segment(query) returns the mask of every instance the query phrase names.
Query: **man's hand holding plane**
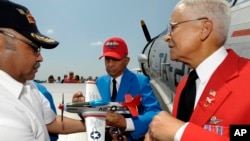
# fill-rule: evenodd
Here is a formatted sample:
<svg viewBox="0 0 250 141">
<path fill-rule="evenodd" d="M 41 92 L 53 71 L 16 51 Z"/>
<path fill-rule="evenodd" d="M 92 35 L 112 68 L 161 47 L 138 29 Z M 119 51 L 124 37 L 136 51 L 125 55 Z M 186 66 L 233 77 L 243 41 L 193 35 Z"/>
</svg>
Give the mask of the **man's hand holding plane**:
<svg viewBox="0 0 250 141">
<path fill-rule="evenodd" d="M 108 100 L 104 100 L 101 96 L 96 86 L 95 82 L 88 82 L 86 86 L 86 92 L 85 96 L 80 90 L 72 96 L 72 102 L 64 104 L 64 99 L 58 108 L 62 110 L 62 116 L 64 111 L 74 113 L 78 113 L 81 118 L 84 118 L 84 122 L 86 129 L 88 141 L 94 141 L 98 140 L 102 141 L 107 140 L 118 141 L 126 141 L 125 132 L 124 134 L 127 125 L 127 121 L 124 116 L 129 114 L 133 117 L 139 116 L 138 108 L 141 104 L 141 95 L 137 95 L 133 98 L 131 94 L 125 94 L 124 97 L 125 100 L 122 102 L 109 102 Z M 62 120 L 63 122 L 63 115 Z"/>
</svg>

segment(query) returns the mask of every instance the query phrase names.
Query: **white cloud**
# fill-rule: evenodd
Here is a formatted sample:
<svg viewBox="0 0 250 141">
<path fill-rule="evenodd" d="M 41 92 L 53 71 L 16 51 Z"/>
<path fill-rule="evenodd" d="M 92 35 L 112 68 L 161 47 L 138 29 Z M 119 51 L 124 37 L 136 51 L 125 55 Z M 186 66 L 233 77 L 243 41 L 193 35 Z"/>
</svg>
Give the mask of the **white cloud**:
<svg viewBox="0 0 250 141">
<path fill-rule="evenodd" d="M 90 46 L 101 46 L 103 43 L 101 41 L 98 41 L 90 43 Z"/>
<path fill-rule="evenodd" d="M 54 33 L 53 29 L 48 29 L 47 32 L 49 34 L 53 34 Z"/>
</svg>

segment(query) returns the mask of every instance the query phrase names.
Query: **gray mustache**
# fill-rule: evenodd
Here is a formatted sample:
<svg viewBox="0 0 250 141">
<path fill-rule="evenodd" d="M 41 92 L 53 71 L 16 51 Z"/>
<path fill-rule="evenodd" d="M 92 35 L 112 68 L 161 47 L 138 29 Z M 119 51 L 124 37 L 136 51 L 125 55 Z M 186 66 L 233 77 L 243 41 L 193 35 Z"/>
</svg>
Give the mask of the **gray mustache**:
<svg viewBox="0 0 250 141">
<path fill-rule="evenodd" d="M 38 61 L 33 67 L 33 69 L 38 69 L 40 67 L 40 63 Z"/>
</svg>

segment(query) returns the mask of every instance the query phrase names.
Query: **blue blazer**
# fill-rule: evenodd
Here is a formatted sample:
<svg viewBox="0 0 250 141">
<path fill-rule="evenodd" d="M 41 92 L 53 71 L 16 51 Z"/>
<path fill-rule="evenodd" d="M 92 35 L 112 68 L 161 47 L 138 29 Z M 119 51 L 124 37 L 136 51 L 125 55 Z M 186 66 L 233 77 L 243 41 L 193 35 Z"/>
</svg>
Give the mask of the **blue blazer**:
<svg viewBox="0 0 250 141">
<path fill-rule="evenodd" d="M 117 92 L 117 96 L 115 101 L 120 102 L 124 102 L 125 100 L 125 94 L 131 94 L 133 98 L 134 97 L 139 94 L 142 96 L 141 106 L 139 108 L 139 116 L 137 117 L 131 117 L 133 121 L 135 129 L 135 131 L 131 132 L 130 133 L 133 139 L 137 139 L 141 136 L 144 136 L 148 129 L 149 124 L 154 116 L 161 110 L 159 103 L 157 99 L 154 94 L 153 90 L 150 85 L 148 77 L 144 76 L 145 75 L 136 74 L 132 72 L 127 69 L 125 69 L 123 76 L 122 76 L 119 88 Z M 96 81 L 97 86 L 101 96 L 103 100 L 108 101 L 112 100 L 111 99 L 111 94 L 110 90 L 111 76 L 109 75 L 103 75 L 105 76 L 100 76 Z"/>
</svg>

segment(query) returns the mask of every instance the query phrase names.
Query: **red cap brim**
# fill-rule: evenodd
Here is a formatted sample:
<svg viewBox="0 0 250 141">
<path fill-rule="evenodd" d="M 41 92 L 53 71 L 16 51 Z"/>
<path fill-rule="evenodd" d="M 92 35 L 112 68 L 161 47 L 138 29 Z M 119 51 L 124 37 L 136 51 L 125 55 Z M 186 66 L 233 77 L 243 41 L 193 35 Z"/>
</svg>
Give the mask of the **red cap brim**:
<svg viewBox="0 0 250 141">
<path fill-rule="evenodd" d="M 121 57 L 118 53 L 112 52 L 106 52 L 100 56 L 99 59 L 101 59 L 103 57 L 111 57 L 116 59 L 120 59 L 118 60 L 122 59 L 122 55 Z"/>
</svg>

